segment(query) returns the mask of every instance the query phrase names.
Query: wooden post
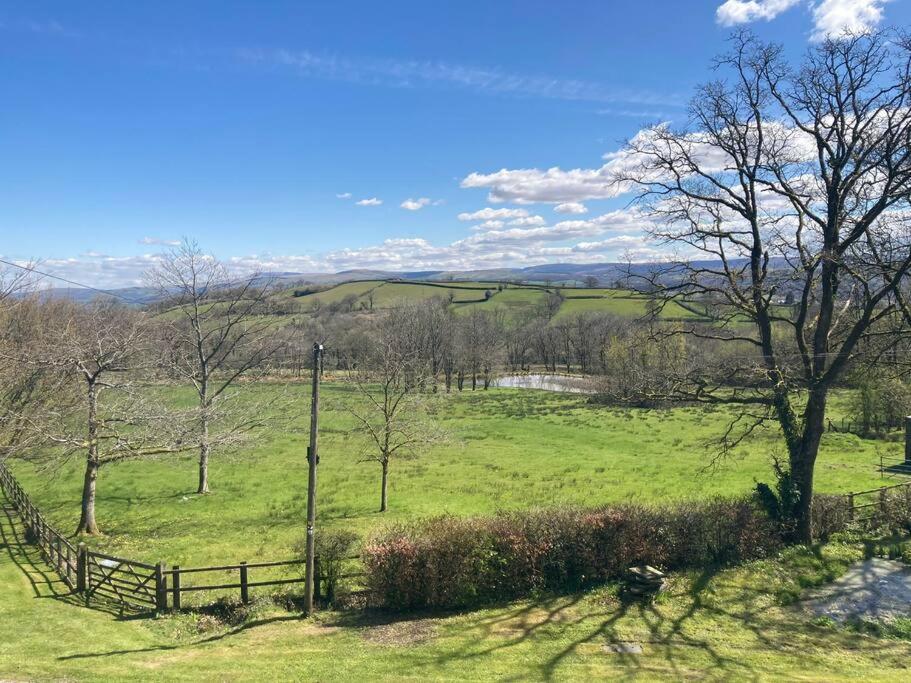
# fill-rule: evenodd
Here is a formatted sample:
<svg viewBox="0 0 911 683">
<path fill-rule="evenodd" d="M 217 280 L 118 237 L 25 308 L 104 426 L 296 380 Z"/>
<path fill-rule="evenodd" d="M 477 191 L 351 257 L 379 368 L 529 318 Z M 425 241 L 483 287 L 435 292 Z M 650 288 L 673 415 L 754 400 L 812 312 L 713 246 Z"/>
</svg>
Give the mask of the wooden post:
<svg viewBox="0 0 911 683">
<path fill-rule="evenodd" d="M 164 613 L 167 609 L 167 585 L 165 563 L 160 561 L 155 567 L 156 605 L 156 613 Z"/>
<path fill-rule="evenodd" d="M 57 571 L 59 575 L 63 575 L 63 561 L 62 546 L 61 539 L 59 535 L 55 534 L 55 541 L 56 563 Z"/>
<path fill-rule="evenodd" d="M 172 609 L 178 612 L 181 608 L 181 590 L 180 567 L 177 565 L 173 566 L 172 579 Z"/>
<path fill-rule="evenodd" d="M 905 466 L 911 466 L 911 416 L 905 416 Z"/>
<path fill-rule="evenodd" d="M 323 346 L 317 343 L 313 346 L 312 387 L 310 436 L 310 444 L 308 448 L 308 486 L 307 509 L 306 559 L 305 580 L 305 615 L 309 616 L 313 610 L 315 559 L 315 531 L 317 475 L 317 465 L 319 461 L 318 442 L 319 393 Z"/>
<path fill-rule="evenodd" d="M 79 543 L 77 550 L 77 569 L 76 592 L 84 594 L 88 588 L 88 551 L 87 546 L 83 543 Z"/>
<path fill-rule="evenodd" d="M 248 579 L 248 570 L 246 562 L 240 562 L 240 578 L 241 600 L 243 604 L 249 604 Z"/>
<path fill-rule="evenodd" d="M 855 517 L 854 500 L 854 494 L 849 492 L 848 497 L 848 511 L 849 521 L 853 522 Z"/>
</svg>

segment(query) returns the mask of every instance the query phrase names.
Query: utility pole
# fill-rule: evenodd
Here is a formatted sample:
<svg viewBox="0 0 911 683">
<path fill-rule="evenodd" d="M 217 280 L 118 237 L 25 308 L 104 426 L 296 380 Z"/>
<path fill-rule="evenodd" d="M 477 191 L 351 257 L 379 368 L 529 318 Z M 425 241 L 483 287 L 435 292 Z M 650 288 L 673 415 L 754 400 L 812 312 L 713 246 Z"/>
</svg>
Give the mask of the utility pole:
<svg viewBox="0 0 911 683">
<path fill-rule="evenodd" d="M 316 510 L 317 465 L 319 461 L 318 448 L 319 393 L 321 374 L 323 345 L 315 343 L 313 349 L 311 417 L 310 432 L 310 444 L 307 451 L 308 467 L 307 525 L 306 548 L 305 593 L 305 615 L 312 615 L 313 607 L 315 562 L 315 542 L 314 533 Z"/>
</svg>

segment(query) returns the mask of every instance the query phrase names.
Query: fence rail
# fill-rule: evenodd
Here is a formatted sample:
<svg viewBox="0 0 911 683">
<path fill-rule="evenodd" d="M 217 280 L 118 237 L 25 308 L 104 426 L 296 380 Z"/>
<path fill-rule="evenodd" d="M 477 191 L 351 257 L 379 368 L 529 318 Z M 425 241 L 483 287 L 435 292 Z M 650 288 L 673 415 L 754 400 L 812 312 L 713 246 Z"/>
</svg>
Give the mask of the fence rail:
<svg viewBox="0 0 911 683">
<path fill-rule="evenodd" d="M 887 497 L 891 491 L 896 491 L 900 489 L 906 494 L 911 491 L 911 481 L 908 481 L 867 490 L 848 493 L 846 496 L 848 503 L 849 516 L 853 520 L 862 521 L 858 517 L 858 512 L 863 511 L 870 511 L 875 514 L 876 509 L 884 508 L 887 502 Z M 866 500 L 870 496 L 875 496 L 875 500 Z M 858 502 L 859 499 L 868 502 Z"/>
<path fill-rule="evenodd" d="M 234 591 L 245 605 L 250 601 L 250 589 L 305 583 L 305 577 L 299 574 L 282 578 L 251 577 L 251 573 L 287 569 L 305 564 L 304 560 L 297 559 L 277 561 L 243 562 L 218 566 L 183 568 L 175 564 L 168 570 L 166 563 L 151 564 L 90 550 L 82 542 L 76 547 L 48 523 L 5 464 L 0 461 L 0 485 L 48 563 L 72 591 L 83 596 L 87 605 L 94 597 L 115 602 L 123 609 L 140 612 L 160 612 L 182 609 L 183 594 L 208 591 Z M 336 581 L 364 577 L 362 570 L 330 576 L 323 576 L 320 559 L 317 555 L 314 581 L 317 600 L 324 596 L 333 597 Z M 207 575 L 209 582 L 197 584 L 190 579 Z M 345 557 L 346 562 L 360 557 Z"/>
<path fill-rule="evenodd" d="M 78 551 L 69 540 L 48 523 L 4 463 L 0 462 L 0 485 L 22 520 L 31 538 L 38 547 L 47 563 L 51 566 L 70 589 L 75 589 L 78 577 Z"/>
</svg>

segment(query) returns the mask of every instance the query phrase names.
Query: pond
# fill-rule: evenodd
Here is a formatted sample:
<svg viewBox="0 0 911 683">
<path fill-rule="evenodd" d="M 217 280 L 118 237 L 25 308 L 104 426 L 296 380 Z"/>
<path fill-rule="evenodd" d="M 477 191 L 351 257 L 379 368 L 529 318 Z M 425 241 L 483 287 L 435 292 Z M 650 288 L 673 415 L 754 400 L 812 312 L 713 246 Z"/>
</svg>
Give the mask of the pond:
<svg viewBox="0 0 911 683">
<path fill-rule="evenodd" d="M 508 375 L 497 378 L 493 385 L 504 388 L 513 388 L 532 389 L 571 393 L 596 393 L 591 379 L 587 378 L 550 374 L 527 374 L 525 375 Z"/>
</svg>

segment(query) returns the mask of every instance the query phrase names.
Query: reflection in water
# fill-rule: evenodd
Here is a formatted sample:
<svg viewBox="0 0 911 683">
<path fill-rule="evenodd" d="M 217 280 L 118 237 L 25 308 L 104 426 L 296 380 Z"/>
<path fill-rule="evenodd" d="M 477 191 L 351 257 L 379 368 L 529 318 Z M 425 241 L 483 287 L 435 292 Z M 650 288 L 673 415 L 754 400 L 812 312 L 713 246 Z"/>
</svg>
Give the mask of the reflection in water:
<svg viewBox="0 0 911 683">
<path fill-rule="evenodd" d="M 560 392 L 577 393 L 595 393 L 591 380 L 587 378 L 545 374 L 529 374 L 527 375 L 511 375 L 499 377 L 495 382 L 495 386 L 509 388 L 535 389 Z"/>
</svg>

